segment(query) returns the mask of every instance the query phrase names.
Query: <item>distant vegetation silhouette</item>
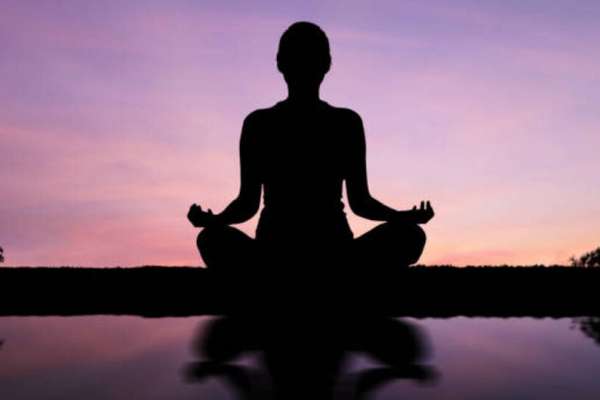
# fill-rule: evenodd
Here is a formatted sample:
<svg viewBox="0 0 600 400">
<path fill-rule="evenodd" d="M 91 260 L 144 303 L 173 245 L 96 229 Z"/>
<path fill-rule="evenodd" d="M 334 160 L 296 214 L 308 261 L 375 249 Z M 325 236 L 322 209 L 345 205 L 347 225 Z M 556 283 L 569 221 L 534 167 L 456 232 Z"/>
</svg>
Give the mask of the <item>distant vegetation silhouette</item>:
<svg viewBox="0 0 600 400">
<path fill-rule="evenodd" d="M 586 253 L 577 258 L 571 257 L 570 261 L 572 266 L 579 267 L 600 267 L 600 246 L 594 250 Z"/>
<path fill-rule="evenodd" d="M 268 307 L 304 309 L 330 307 L 335 312 L 365 313 L 391 316 L 444 317 L 461 315 L 480 316 L 542 316 L 565 317 L 600 316 L 600 304 L 597 300 L 598 283 L 600 279 L 600 268 L 546 267 L 443 267 L 427 266 L 395 271 L 384 276 L 366 276 L 359 280 L 344 277 L 332 285 L 332 279 L 323 280 L 321 275 L 301 267 L 287 269 L 287 280 L 277 287 L 277 300 L 273 300 L 272 280 L 257 281 L 251 279 L 221 280 L 207 269 L 192 267 L 88 268 L 79 267 L 65 268 L 38 267 L 0 268 L 0 316 L 33 315 L 75 315 L 104 314 L 158 316 L 180 316 L 262 312 Z M 283 298 L 299 304 L 282 304 Z"/>
<path fill-rule="evenodd" d="M 600 346 L 600 317 L 594 316 L 589 317 L 577 318 L 573 321 L 584 334 L 594 340 L 596 344 Z M 591 268 L 596 268 L 600 267 L 600 246 L 594 250 L 586 253 L 578 257 L 572 257 L 570 261 L 572 266 L 576 267 Z"/>
<path fill-rule="evenodd" d="M 3 253 L 3 249 L 0 245 L 0 263 L 3 263 L 5 259 Z"/>
</svg>

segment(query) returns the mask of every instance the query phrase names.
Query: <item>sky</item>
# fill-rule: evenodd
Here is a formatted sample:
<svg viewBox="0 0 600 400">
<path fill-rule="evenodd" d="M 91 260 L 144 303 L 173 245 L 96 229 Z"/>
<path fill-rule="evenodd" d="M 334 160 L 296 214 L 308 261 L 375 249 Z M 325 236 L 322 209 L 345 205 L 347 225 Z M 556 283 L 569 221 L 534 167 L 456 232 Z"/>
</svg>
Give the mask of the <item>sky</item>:
<svg viewBox="0 0 600 400">
<path fill-rule="evenodd" d="M 395 208 L 406 209 L 424 199 L 431 200 L 437 216 L 425 226 L 429 240 L 421 261 L 425 264 L 507 264 L 568 263 L 568 258 L 600 246 L 600 113 L 596 112 L 600 99 L 600 3 L 594 0 L 456 1 L 96 1 L 0 0 L 0 241 L 8 265 L 80 265 L 84 266 L 203 265 L 194 244 L 197 231 L 184 218 L 191 202 L 220 212 L 239 190 L 238 142 L 242 120 L 252 110 L 272 105 L 286 97 L 284 81 L 276 69 L 275 57 L 279 36 L 293 22 L 304 19 L 319 24 L 330 37 L 333 64 L 320 92 L 330 104 L 352 108 L 362 116 L 366 131 L 369 180 L 373 196 Z M 371 222 L 348 216 L 356 236 L 375 226 Z M 240 227 L 252 235 L 256 217 Z"/>
</svg>

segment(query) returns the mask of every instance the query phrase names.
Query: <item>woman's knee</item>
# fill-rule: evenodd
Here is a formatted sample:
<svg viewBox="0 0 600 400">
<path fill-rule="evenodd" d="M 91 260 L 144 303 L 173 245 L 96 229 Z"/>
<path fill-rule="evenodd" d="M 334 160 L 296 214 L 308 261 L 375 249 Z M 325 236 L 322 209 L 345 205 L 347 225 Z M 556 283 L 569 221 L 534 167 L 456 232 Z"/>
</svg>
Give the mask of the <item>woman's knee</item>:
<svg viewBox="0 0 600 400">
<path fill-rule="evenodd" d="M 212 228 L 203 228 L 197 236 L 196 241 L 197 246 L 199 250 L 201 250 L 207 247 L 213 240 L 214 239 L 212 239 L 214 235 L 212 231 Z"/>
<path fill-rule="evenodd" d="M 397 223 L 389 222 L 385 224 L 388 225 L 388 229 L 393 230 L 393 236 L 400 239 L 405 242 L 413 243 L 422 247 L 425 245 L 426 239 L 426 234 L 420 225 L 416 224 Z"/>
<path fill-rule="evenodd" d="M 417 262 L 422 254 L 427 239 L 426 234 L 422 227 L 417 224 L 403 224 L 392 227 L 395 232 L 394 236 L 398 239 L 405 251 L 406 263 L 409 265 Z"/>
<path fill-rule="evenodd" d="M 415 243 L 420 245 L 421 248 L 423 248 L 425 244 L 427 239 L 426 234 L 424 230 L 420 225 L 415 224 L 410 228 L 412 232 L 411 231 L 412 236 L 414 239 Z"/>
<path fill-rule="evenodd" d="M 230 226 L 212 226 L 203 229 L 198 235 L 196 240 L 198 249 L 201 256 L 207 266 L 212 267 L 225 264 L 233 265 L 239 263 L 243 258 L 252 256 L 254 245 L 254 241 L 244 233 L 237 229 Z"/>
<path fill-rule="evenodd" d="M 218 246 L 228 239 L 225 239 L 235 234 L 236 229 L 229 226 L 225 226 L 212 226 L 204 228 L 202 230 L 198 235 L 196 241 L 198 248 L 201 249 L 211 248 L 215 246 Z"/>
<path fill-rule="evenodd" d="M 413 253 L 409 255 L 408 263 L 413 264 L 417 262 L 421 256 L 423 252 L 425 246 L 426 240 L 426 234 L 424 230 L 420 226 L 415 224 L 415 225 L 411 227 L 411 232 L 413 247 Z"/>
<path fill-rule="evenodd" d="M 198 250 L 206 265 L 214 264 L 216 258 L 220 258 L 219 254 L 221 253 L 220 249 L 224 246 L 224 237 L 227 236 L 226 229 L 230 227 L 220 226 L 216 226 L 212 227 L 205 227 L 197 236 L 196 242 Z"/>
</svg>

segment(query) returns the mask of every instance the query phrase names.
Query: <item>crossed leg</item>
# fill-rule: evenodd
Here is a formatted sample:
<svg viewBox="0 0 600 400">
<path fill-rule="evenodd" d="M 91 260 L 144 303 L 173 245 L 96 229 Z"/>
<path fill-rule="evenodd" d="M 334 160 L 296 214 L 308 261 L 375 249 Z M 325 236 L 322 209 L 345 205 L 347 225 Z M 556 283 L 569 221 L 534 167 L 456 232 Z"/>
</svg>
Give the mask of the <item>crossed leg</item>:
<svg viewBox="0 0 600 400">
<path fill-rule="evenodd" d="M 416 224 L 403 224 L 390 222 L 386 222 L 375 227 L 354 240 L 352 254 L 356 261 L 362 266 L 366 265 L 368 269 L 385 269 L 401 267 L 406 267 L 417 262 L 423 251 L 426 240 L 426 235 L 422 228 Z"/>
<path fill-rule="evenodd" d="M 426 234 L 418 224 L 403 224 L 387 222 L 379 225 L 352 241 L 347 255 L 349 260 L 360 269 L 365 268 L 369 270 L 383 270 L 407 266 L 416 263 L 422 253 L 426 240 Z M 215 271 L 226 273 L 234 273 L 267 259 L 270 254 L 259 254 L 268 252 L 275 253 L 281 249 L 276 246 L 270 251 L 266 245 L 261 246 L 263 251 L 259 251 L 259 242 L 237 229 L 230 226 L 216 226 L 206 228 L 198 235 L 197 244 L 200 253 L 207 267 Z"/>
<path fill-rule="evenodd" d="M 257 257 L 257 244 L 255 240 L 239 230 L 230 226 L 216 226 L 212 227 L 204 228 L 197 237 L 197 246 L 206 266 L 211 270 L 226 274 L 230 273 L 234 273 L 242 269 L 246 266 L 253 266 Z"/>
</svg>

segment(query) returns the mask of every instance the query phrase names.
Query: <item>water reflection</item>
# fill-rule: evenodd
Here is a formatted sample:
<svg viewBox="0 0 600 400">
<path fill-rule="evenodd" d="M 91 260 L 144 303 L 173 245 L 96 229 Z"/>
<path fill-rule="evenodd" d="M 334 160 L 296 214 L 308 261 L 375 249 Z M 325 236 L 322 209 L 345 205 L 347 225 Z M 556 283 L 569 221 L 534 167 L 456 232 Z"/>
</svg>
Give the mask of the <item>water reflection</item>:
<svg viewBox="0 0 600 400">
<path fill-rule="evenodd" d="M 90 399 L 94 400 L 167 399 L 188 400 L 195 399 L 228 400 L 235 398 L 272 399 L 279 392 L 279 397 L 317 399 L 336 399 L 361 398 L 430 400 L 434 399 L 459 400 L 501 399 L 596 400 L 600 398 L 600 383 L 596 371 L 600 371 L 600 347 L 568 319 L 507 318 L 461 318 L 394 321 L 357 318 L 332 323 L 328 318 L 309 317 L 296 313 L 293 317 L 233 319 L 195 318 L 149 318 L 105 316 L 0 318 L 0 339 L 5 341 L 0 353 L 0 399 Z M 417 385 L 414 380 L 427 364 L 428 347 L 424 343 L 431 342 L 435 348 L 434 365 L 444 376 L 433 385 Z M 190 379 L 204 384 L 186 384 L 182 379 L 182 370 L 187 372 Z M 411 343 L 411 339 L 423 349 L 413 363 L 409 354 L 419 354 Z M 371 362 L 361 354 L 384 354 Z M 192 337 L 195 345 L 195 355 L 189 354 Z M 384 357 L 403 360 L 395 364 Z M 590 328 L 594 320 L 583 319 Z M 273 379 L 268 368 L 276 370 Z"/>
<path fill-rule="evenodd" d="M 234 389 L 240 399 L 367 399 L 380 387 L 388 382 L 401 379 L 432 382 L 436 375 L 433 367 L 424 364 L 430 352 L 421 329 L 409 322 L 387 318 L 334 318 L 330 316 L 303 318 L 283 316 L 271 317 L 220 317 L 203 329 L 195 339 L 194 348 L 195 354 L 200 360 L 188 364 L 184 370 L 186 379 L 193 382 L 202 382 L 209 377 L 219 377 Z M 364 354 L 377 362 L 377 366 L 350 372 L 346 369 L 350 355 Z M 247 353 L 258 353 L 260 361 L 258 368 L 239 365 L 236 361 Z"/>
<path fill-rule="evenodd" d="M 581 318 L 575 319 L 575 323 L 578 325 L 580 330 L 587 336 L 594 340 L 595 343 L 600 346 L 600 317 L 585 317 Z"/>
</svg>

